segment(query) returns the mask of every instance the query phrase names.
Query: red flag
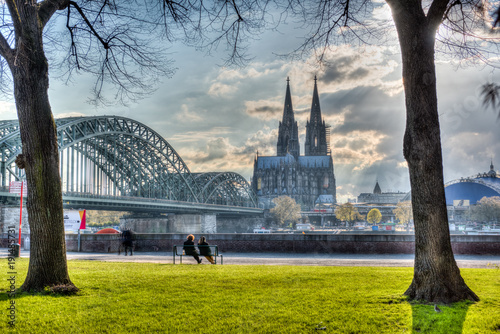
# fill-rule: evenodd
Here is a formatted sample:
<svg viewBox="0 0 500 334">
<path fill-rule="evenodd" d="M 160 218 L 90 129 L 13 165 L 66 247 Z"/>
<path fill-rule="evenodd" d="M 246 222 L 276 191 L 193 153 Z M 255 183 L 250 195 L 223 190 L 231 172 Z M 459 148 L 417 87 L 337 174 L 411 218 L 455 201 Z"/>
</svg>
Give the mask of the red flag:
<svg viewBox="0 0 500 334">
<path fill-rule="evenodd" d="M 80 216 L 81 220 L 80 229 L 86 229 L 86 210 L 82 210 L 84 211 L 79 211 Z"/>
</svg>

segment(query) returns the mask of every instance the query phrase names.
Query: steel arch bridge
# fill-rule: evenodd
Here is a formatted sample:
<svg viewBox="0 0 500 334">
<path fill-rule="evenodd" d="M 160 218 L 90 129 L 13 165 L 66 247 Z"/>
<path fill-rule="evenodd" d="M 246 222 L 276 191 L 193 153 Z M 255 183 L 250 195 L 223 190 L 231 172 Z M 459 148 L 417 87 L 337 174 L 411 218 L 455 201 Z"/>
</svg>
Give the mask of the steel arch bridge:
<svg viewBox="0 0 500 334">
<path fill-rule="evenodd" d="M 56 119 L 57 131 L 60 155 L 60 173 L 64 192 L 103 196 L 107 195 L 123 197 L 127 196 L 190 202 L 195 203 L 227 205 L 249 207 L 257 207 L 257 199 L 247 181 L 238 173 L 226 172 L 193 174 L 182 159 L 170 144 L 155 131 L 141 123 L 129 118 L 114 116 L 97 116 L 95 117 L 76 117 Z M 0 121 L 0 185 L 5 188 L 10 181 L 22 179 L 24 171 L 18 169 L 14 162 L 17 155 L 22 152 L 18 120 Z"/>
</svg>

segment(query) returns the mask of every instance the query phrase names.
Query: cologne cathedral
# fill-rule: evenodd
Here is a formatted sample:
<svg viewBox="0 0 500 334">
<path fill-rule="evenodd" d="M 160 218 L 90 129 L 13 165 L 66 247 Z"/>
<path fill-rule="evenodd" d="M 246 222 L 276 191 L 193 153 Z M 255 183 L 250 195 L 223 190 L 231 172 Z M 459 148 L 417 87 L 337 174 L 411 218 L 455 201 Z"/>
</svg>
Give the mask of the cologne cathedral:
<svg viewBox="0 0 500 334">
<path fill-rule="evenodd" d="M 277 156 L 256 156 L 254 163 L 254 169 L 252 181 L 252 186 L 259 199 L 259 207 L 269 209 L 274 198 L 281 196 L 289 196 L 302 206 L 302 211 L 312 210 L 316 205 L 329 206 L 336 204 L 336 187 L 333 162 L 329 145 L 329 128 L 322 119 L 316 78 L 315 76 L 312 102 L 309 119 L 306 124 L 305 146 L 304 144 L 305 155 L 301 157 L 297 122 L 295 121 L 290 90 L 289 79 L 287 78 L 286 94 L 282 120 L 279 124 L 279 130 L 277 144 Z"/>
</svg>

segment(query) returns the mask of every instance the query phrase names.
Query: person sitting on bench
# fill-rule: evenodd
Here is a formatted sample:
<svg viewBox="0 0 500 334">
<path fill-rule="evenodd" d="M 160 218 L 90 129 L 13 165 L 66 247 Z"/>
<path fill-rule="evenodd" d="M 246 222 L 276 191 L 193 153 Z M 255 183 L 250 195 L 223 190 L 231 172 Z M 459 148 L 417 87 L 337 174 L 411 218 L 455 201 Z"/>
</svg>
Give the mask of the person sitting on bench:
<svg viewBox="0 0 500 334">
<path fill-rule="evenodd" d="M 202 246 L 197 248 L 199 248 L 200 255 L 203 255 L 211 264 L 215 264 L 215 262 L 212 256 L 211 250 L 207 241 L 206 240 L 205 236 L 202 236 L 198 242 L 198 246 Z"/>
<path fill-rule="evenodd" d="M 187 240 L 184 242 L 184 246 L 183 248 L 186 255 L 190 255 L 194 257 L 194 259 L 199 263 L 197 264 L 201 264 L 202 260 L 200 259 L 198 255 L 199 255 L 194 246 L 194 235 L 191 234 L 187 236 Z"/>
</svg>

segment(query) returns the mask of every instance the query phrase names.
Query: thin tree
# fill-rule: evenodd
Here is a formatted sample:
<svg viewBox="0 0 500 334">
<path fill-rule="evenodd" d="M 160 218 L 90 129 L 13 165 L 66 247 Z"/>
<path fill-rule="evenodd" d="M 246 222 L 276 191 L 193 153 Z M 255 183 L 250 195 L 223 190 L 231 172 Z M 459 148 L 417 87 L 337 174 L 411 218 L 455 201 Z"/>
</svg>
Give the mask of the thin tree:
<svg viewBox="0 0 500 334">
<path fill-rule="evenodd" d="M 357 208 L 352 205 L 353 204 L 348 202 L 343 204 L 342 204 L 337 207 L 334 212 L 337 219 L 341 220 L 346 222 L 346 226 L 347 228 L 352 227 L 355 221 L 364 219 L 363 218 L 363 216 L 358 212 Z"/>
<path fill-rule="evenodd" d="M 301 217 L 301 209 L 300 205 L 296 203 L 294 199 L 288 196 L 280 196 L 272 200 L 275 205 L 270 211 L 278 223 L 279 226 L 287 226 L 291 227 L 299 221 Z"/>
<path fill-rule="evenodd" d="M 397 203 L 396 207 L 393 211 L 394 215 L 395 213 L 395 217 L 399 222 L 399 223 L 406 226 L 407 230 L 408 230 L 409 223 L 410 223 L 413 218 L 412 204 L 411 201 L 405 201 Z"/>
</svg>

